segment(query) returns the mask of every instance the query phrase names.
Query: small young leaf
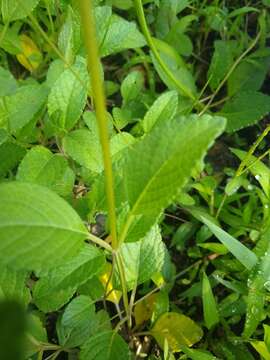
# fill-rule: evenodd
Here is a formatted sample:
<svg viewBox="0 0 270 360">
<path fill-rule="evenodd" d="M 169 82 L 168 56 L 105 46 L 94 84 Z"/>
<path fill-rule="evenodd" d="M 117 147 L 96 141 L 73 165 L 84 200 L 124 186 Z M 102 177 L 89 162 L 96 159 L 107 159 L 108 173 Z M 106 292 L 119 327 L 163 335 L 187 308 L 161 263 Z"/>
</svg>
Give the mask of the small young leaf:
<svg viewBox="0 0 270 360">
<path fill-rule="evenodd" d="M 169 347 L 172 351 L 177 352 L 181 351 L 181 347 L 182 345 L 190 347 L 201 339 L 203 335 L 203 331 L 193 320 L 186 316 L 178 313 L 171 312 L 167 313 L 164 313 L 155 323 L 152 329 L 151 328 L 151 333 L 155 338 L 162 349 L 163 349 L 165 340 L 167 340 Z"/>
<path fill-rule="evenodd" d="M 205 273 L 203 273 L 202 288 L 203 312 L 204 310 L 204 320 L 207 328 L 210 329 L 214 326 L 219 322 L 219 315 L 218 313 L 216 301 L 213 294 L 212 290 L 211 285 L 207 276 Z"/>
<path fill-rule="evenodd" d="M 94 246 L 85 245 L 80 253 L 71 260 L 66 262 L 64 265 L 54 268 L 47 273 L 44 273 L 35 285 L 33 295 L 33 299 L 35 303 L 41 310 L 45 312 L 57 310 L 69 300 L 73 295 L 78 287 L 96 275 L 101 273 L 105 264 L 105 258 L 103 253 Z"/>
<path fill-rule="evenodd" d="M 158 98 L 150 108 L 147 112 L 144 118 L 141 123 L 145 133 L 148 133 L 156 123 L 163 121 L 169 121 L 173 118 L 176 113 L 178 105 L 178 96 L 176 91 L 172 91 L 165 93 L 158 97 Z"/>
<path fill-rule="evenodd" d="M 116 333 L 118 332 L 112 331 L 108 331 L 106 332 L 102 332 L 95 335 L 90 338 L 89 341 L 84 344 L 80 353 L 79 359 L 82 360 L 131 360 L 131 355 L 128 346 L 121 336 Z"/>
<path fill-rule="evenodd" d="M 262 93 L 258 92 L 247 91 L 240 93 L 233 98 L 227 102 L 220 112 L 219 115 L 227 118 L 227 132 L 231 133 L 246 127 L 256 124 L 260 120 L 268 113 L 270 112 L 270 97 Z"/>
<path fill-rule="evenodd" d="M 15 268 L 24 268 L 30 270 L 48 269 L 56 266 L 75 255 L 83 245 L 84 240 L 87 236 L 87 231 L 82 221 L 75 211 L 64 200 L 47 188 L 32 184 L 16 182 L 0 183 L 0 236 L 1 240 L 0 247 L 0 262 L 4 264 L 9 264 Z M 59 256 L 59 249 L 61 249 L 61 256 Z"/>
<path fill-rule="evenodd" d="M 89 81 L 86 65 L 86 62 L 84 58 L 78 56 L 74 65 L 63 72 L 53 85 L 48 98 L 48 110 L 51 122 L 53 124 L 57 131 L 61 131 L 70 130 L 76 123 L 81 115 L 86 104 Z"/>
<path fill-rule="evenodd" d="M 161 235 L 158 226 L 154 226 L 148 233 L 144 238 L 137 242 L 133 243 L 125 243 L 120 247 L 120 251 L 122 256 L 125 273 L 126 283 L 129 290 L 130 290 L 135 286 L 145 282 L 150 279 L 153 274 L 160 271 L 164 263 L 165 255 L 165 247 L 162 241 Z"/>
</svg>

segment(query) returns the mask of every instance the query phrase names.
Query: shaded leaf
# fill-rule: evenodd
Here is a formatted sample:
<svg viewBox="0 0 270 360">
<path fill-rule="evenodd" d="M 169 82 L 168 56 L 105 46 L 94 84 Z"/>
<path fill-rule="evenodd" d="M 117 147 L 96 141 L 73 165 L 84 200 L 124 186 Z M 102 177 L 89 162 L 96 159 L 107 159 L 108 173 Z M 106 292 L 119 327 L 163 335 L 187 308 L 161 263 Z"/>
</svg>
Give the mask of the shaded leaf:
<svg viewBox="0 0 270 360">
<path fill-rule="evenodd" d="M 71 260 L 66 262 L 62 266 L 56 267 L 46 273 L 42 274 L 40 279 L 35 285 L 33 295 L 33 299 L 35 303 L 41 310 L 45 312 L 57 310 L 69 300 L 73 295 L 78 287 L 82 284 L 96 275 L 101 273 L 105 264 L 105 258 L 103 253 L 95 247 L 90 245 L 85 245 L 81 252 Z"/>
<path fill-rule="evenodd" d="M 227 131 L 231 133 L 241 129 L 255 124 L 270 112 L 270 97 L 262 93 L 258 92 L 247 91 L 240 93 L 230 100 L 229 99 L 219 113 L 220 116 L 224 116 L 227 120 Z"/>
<path fill-rule="evenodd" d="M 82 295 L 75 298 L 69 303 L 64 312 L 60 318 L 57 324 L 57 332 L 60 345 L 71 348 L 76 347 L 81 345 L 87 340 L 88 340 L 96 324 L 95 317 L 95 307 L 93 302 L 90 297 Z"/>
</svg>

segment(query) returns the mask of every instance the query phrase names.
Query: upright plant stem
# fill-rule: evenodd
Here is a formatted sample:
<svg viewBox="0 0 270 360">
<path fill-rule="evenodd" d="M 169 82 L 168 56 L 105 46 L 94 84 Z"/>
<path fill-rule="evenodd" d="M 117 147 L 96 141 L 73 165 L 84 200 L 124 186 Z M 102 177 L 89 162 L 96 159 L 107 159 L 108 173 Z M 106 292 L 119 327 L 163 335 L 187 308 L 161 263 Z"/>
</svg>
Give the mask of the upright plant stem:
<svg viewBox="0 0 270 360">
<path fill-rule="evenodd" d="M 107 202 L 108 200 L 108 208 L 111 238 L 112 242 L 112 249 L 116 250 L 114 254 L 114 259 L 118 268 L 123 294 L 123 298 L 125 309 L 128 315 L 128 300 L 127 291 L 124 268 L 120 253 L 116 251 L 119 247 L 119 243 L 117 237 L 115 204 L 113 175 L 109 141 L 109 136 L 107 122 L 107 118 L 105 98 L 103 85 L 100 73 L 100 65 L 97 41 L 93 11 L 92 0 L 79 0 L 79 5 L 81 16 L 82 25 L 87 53 L 88 61 L 88 70 L 90 74 L 95 108 L 98 121 L 100 140 L 102 148 L 105 175 Z"/>
<path fill-rule="evenodd" d="M 116 227 L 115 198 L 114 195 L 114 185 L 111 159 L 109 141 L 109 136 L 107 122 L 107 117 L 105 99 L 103 85 L 100 74 L 100 66 L 98 49 L 94 18 L 93 13 L 92 0 L 79 0 L 79 4 L 82 24 L 88 61 L 88 70 L 90 74 L 95 108 L 98 121 L 101 146 L 102 146 L 103 157 L 106 186 L 106 192 L 108 204 L 109 221 L 112 246 L 113 249 L 117 249 L 118 245 Z"/>
</svg>

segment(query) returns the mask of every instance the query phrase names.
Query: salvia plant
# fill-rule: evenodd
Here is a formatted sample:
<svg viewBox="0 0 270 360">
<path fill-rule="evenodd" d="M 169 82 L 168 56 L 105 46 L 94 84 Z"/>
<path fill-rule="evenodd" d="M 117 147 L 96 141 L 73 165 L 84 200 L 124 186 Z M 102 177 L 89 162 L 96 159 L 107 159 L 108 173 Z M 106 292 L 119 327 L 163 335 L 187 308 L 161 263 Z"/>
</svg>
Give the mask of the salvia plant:
<svg viewBox="0 0 270 360">
<path fill-rule="evenodd" d="M 267 80 L 270 67 L 269 31 L 270 27 L 270 1 L 180 0 L 0 0 L 0 333 L 0 360 L 77 359 L 81 360 L 176 359 L 210 360 L 217 359 L 239 360 L 270 359 L 269 293 L 270 289 L 270 229 L 269 210 L 270 200 L 269 135 L 270 89 Z"/>
</svg>

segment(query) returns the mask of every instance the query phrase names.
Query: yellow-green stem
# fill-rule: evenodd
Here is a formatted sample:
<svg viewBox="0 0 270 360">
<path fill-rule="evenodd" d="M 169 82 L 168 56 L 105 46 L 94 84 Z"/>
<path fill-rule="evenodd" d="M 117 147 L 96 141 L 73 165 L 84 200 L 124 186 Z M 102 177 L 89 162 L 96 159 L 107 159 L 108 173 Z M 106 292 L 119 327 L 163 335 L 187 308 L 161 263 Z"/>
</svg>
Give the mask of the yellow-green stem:
<svg viewBox="0 0 270 360">
<path fill-rule="evenodd" d="M 106 192 L 108 204 L 108 210 L 112 248 L 117 250 L 118 244 L 117 239 L 115 206 L 114 187 L 112 165 L 110 152 L 109 133 L 108 134 L 107 117 L 104 90 L 100 72 L 100 65 L 96 33 L 95 28 L 95 23 L 93 13 L 92 0 L 79 0 L 79 5 L 85 44 L 87 53 L 88 66 L 88 70 L 90 74 L 95 108 L 98 121 L 100 140 L 102 148 L 106 185 Z"/>
<path fill-rule="evenodd" d="M 175 77 L 171 71 L 167 66 L 161 57 L 156 47 L 152 37 L 149 31 L 145 17 L 142 2 L 141 0 L 134 0 L 135 6 L 137 13 L 138 20 L 142 31 L 151 50 L 157 61 L 164 72 L 171 81 L 172 81 L 179 91 L 181 93 L 195 102 L 197 107 L 201 108 L 201 105 L 197 103 L 197 99 L 187 87 L 177 79 Z"/>
</svg>

